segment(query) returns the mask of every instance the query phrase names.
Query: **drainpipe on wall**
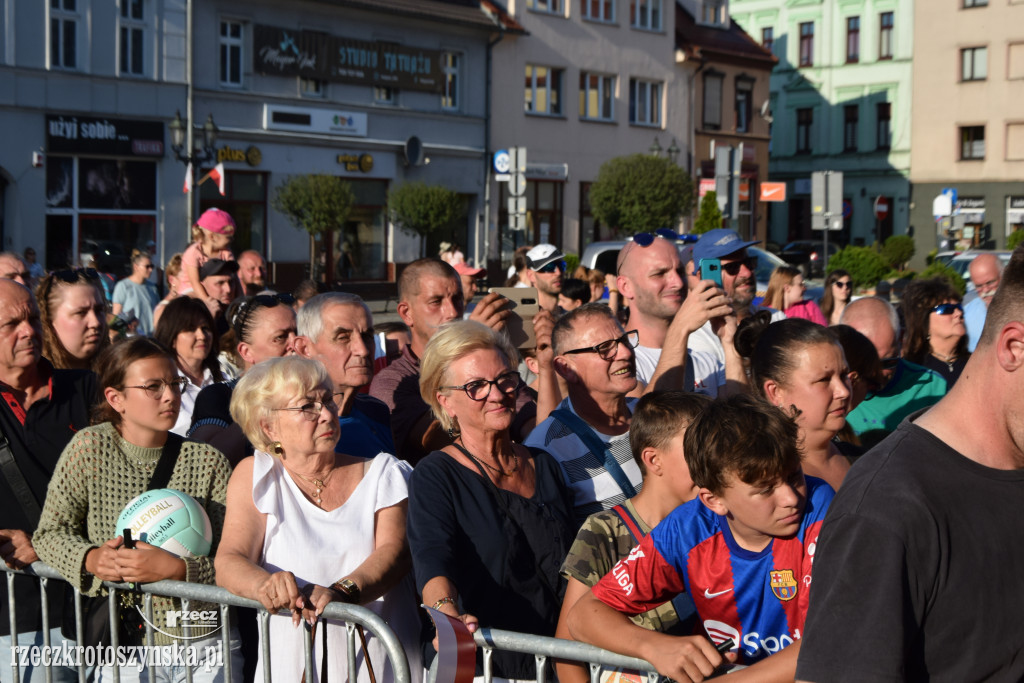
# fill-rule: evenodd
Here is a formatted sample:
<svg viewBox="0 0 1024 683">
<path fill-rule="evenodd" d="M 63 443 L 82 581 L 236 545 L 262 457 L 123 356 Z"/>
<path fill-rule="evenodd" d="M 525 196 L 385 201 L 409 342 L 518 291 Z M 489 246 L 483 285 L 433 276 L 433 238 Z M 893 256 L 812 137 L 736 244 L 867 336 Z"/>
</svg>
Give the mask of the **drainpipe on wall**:
<svg viewBox="0 0 1024 683">
<path fill-rule="evenodd" d="M 490 247 L 489 233 L 491 204 L 491 186 L 492 152 L 490 148 L 492 71 L 492 53 L 494 46 L 503 40 L 506 31 L 498 19 L 499 32 L 496 38 L 488 42 L 486 52 L 485 109 L 485 130 L 484 153 L 485 175 L 484 199 L 483 242 L 483 266 L 486 270 L 489 257 Z M 480 254 L 480 240 L 475 240 L 474 250 L 476 267 L 481 267 Z M 499 264 L 500 262 L 500 248 L 499 250 Z"/>
<path fill-rule="evenodd" d="M 697 156 L 696 149 L 696 98 L 694 86 L 697 75 L 706 67 L 707 61 L 700 50 L 699 57 L 699 65 L 690 77 L 690 102 L 691 124 L 689 128 L 690 169 L 689 170 L 691 180 L 696 179 Z M 699 198 L 697 204 L 699 211 Z M 699 195 L 699 185 L 698 187 L 698 197 Z"/>
</svg>

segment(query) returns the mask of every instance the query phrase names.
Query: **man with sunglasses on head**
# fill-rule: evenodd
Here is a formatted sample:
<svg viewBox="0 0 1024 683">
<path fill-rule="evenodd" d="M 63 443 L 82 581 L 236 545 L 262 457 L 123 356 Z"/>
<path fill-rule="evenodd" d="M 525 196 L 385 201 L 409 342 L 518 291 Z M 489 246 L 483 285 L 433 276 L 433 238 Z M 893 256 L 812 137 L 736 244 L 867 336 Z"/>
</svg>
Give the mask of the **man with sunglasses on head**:
<svg viewBox="0 0 1024 683">
<path fill-rule="evenodd" d="M 558 248 L 550 244 L 543 243 L 532 248 L 526 253 L 526 257 L 528 286 L 536 288 L 538 292 L 538 304 L 541 309 L 548 311 L 557 316 L 564 313 L 558 304 L 558 297 L 562 288 L 562 282 L 566 269 L 565 256 Z"/>
<path fill-rule="evenodd" d="M 57 370 L 42 355 L 42 328 L 39 309 L 33 296 L 25 286 L 4 277 L 0 282 L 0 425 L 6 446 L 0 448 L 0 556 L 9 568 L 22 569 L 38 559 L 32 544 L 32 533 L 37 526 L 51 476 L 64 448 L 76 432 L 90 424 L 90 410 L 96 394 L 96 376 L 89 370 Z M 39 582 L 27 576 L 15 576 L 13 585 L 17 600 L 18 643 L 22 646 L 43 646 Z M 11 646 L 9 605 L 6 580 L 0 583 L 0 668 L 2 681 L 11 681 Z M 51 646 L 59 647 L 63 641 L 60 630 L 64 591 L 51 584 L 48 590 Z M 20 670 L 21 683 L 43 683 L 46 667 L 31 666 Z M 53 667 L 54 683 L 78 680 L 75 670 Z"/>
<path fill-rule="evenodd" d="M 936 373 L 902 358 L 902 337 L 898 314 L 892 304 L 878 297 L 865 297 L 847 304 L 839 323 L 851 326 L 870 340 L 877 351 L 882 367 L 881 374 L 882 386 L 869 394 L 847 417 L 847 422 L 865 446 L 874 445 L 893 430 L 911 413 L 933 405 L 948 392 L 946 380 Z"/>
<path fill-rule="evenodd" d="M 653 233 L 638 233 L 619 253 L 617 268 L 617 283 L 619 291 L 630 307 L 630 326 L 638 330 L 639 342 L 635 352 L 638 381 L 653 389 L 682 389 L 717 396 L 720 388 L 726 385 L 739 387 L 746 384 L 742 361 L 730 343 L 736 327 L 732 311 L 722 291 L 709 281 L 696 281 L 693 288 L 689 287 L 677 245 L 679 236 L 671 230 L 663 229 Z M 716 332 L 726 336 L 732 353 L 721 359 L 705 351 L 694 351 L 691 341 L 693 334 L 713 319 L 717 319 Z"/>
<path fill-rule="evenodd" d="M 579 524 L 591 514 L 610 508 L 635 495 L 643 477 L 632 456 L 628 440 L 633 406 L 638 399 L 628 396 L 637 389 L 634 352 L 639 337 L 636 330 L 625 331 L 609 308 L 602 303 L 588 303 L 562 316 L 555 324 L 551 334 L 554 370 L 566 381 L 568 395 L 549 416 L 532 431 L 523 444 L 547 451 L 557 461 L 573 497 L 575 522 Z"/>
</svg>

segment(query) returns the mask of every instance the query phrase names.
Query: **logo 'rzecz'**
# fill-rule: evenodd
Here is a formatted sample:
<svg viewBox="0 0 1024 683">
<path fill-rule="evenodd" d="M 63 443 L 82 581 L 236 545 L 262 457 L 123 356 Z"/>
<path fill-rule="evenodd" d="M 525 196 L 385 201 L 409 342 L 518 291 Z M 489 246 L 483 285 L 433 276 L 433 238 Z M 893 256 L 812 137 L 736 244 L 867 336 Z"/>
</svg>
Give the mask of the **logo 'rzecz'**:
<svg viewBox="0 0 1024 683">
<path fill-rule="evenodd" d="M 776 597 L 783 601 L 791 601 L 797 594 L 798 583 L 795 578 L 793 570 L 784 569 L 770 571 L 770 582 L 771 588 Z"/>
</svg>

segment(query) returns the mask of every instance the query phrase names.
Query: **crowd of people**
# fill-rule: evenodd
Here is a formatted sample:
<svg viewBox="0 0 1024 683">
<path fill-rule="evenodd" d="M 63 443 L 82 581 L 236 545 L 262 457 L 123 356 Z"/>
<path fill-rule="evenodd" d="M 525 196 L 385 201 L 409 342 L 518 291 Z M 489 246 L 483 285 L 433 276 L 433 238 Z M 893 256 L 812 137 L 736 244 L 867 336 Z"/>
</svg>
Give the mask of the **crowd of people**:
<svg viewBox="0 0 1024 683">
<path fill-rule="evenodd" d="M 347 672 L 346 629 L 320 615 L 331 601 L 363 605 L 383 617 L 398 636 L 418 682 L 436 654 L 437 641 L 418 604 L 428 605 L 466 624 L 581 641 L 647 660 L 665 677 L 698 681 L 733 665 L 736 680 L 1020 680 L 1024 675 L 1017 556 L 1024 534 L 1015 512 L 1024 485 L 1020 374 L 1024 369 L 1024 248 L 1006 266 L 980 255 L 969 271 L 980 295 L 964 311 L 959 293 L 943 280 L 913 281 L 896 306 L 881 296 L 854 297 L 850 273 L 831 271 L 821 303 L 808 300 L 800 272 L 780 266 L 759 300 L 750 242 L 728 229 L 712 230 L 683 250 L 674 232 L 640 233 L 627 242 L 611 275 L 584 268 L 569 274 L 560 248 L 544 243 L 518 251 L 506 286 L 532 288 L 539 312 L 524 321 L 502 293 L 475 291 L 486 270 L 468 264 L 457 244 L 407 265 L 398 276 L 398 324 L 376 327 L 367 303 L 350 292 L 320 292 L 309 282 L 290 293 L 269 289 L 262 255 L 231 252 L 234 220 L 213 208 L 196 221 L 192 245 L 165 263 L 166 298 L 152 286 L 153 254 L 135 252 L 130 273 L 106 294 L 99 274 L 87 267 L 45 273 L 10 253 L 0 254 L 0 457 L 0 556 L 16 570 L 42 559 L 89 598 L 107 594 L 102 581 L 214 583 L 271 611 L 269 631 L 256 630 L 256 613 L 240 611 L 229 636 L 233 681 L 335 678 Z M 213 539 L 208 557 L 183 557 L 121 536 L 115 521 L 127 502 L 148 489 L 166 487 L 192 495 L 209 514 Z M 51 589 L 49 619 L 65 626 L 42 634 L 40 592 L 29 575 L 14 577 L 19 645 L 74 638 L 74 611 Z M 361 632 L 354 672 L 359 680 L 394 680 L 378 637 Z M 533 656 L 499 650 L 490 662 L 496 680 L 525 681 L 537 678 Z M 558 661 L 551 673 L 564 683 L 590 680 L 586 667 Z M 12 645 L 6 587 L 0 587 L 0 654 Z M 315 671 L 306 672 L 300 621 L 313 626 Z M 192 680 L 224 682 L 224 668 L 198 662 Z M 189 637 L 219 644 L 219 617 Z M 175 598 L 154 599 L 155 619 L 182 606 Z M 154 668 L 157 680 L 181 680 L 181 666 Z M 174 643 L 184 632 L 162 626 L 157 644 Z M 20 683 L 40 683 L 47 672 L 29 666 Z M 74 670 L 53 668 L 52 681 L 77 680 Z M 137 603 L 130 595 L 119 607 L 126 624 Z M 505 330 L 524 325 L 530 331 L 514 344 Z M 122 645 L 142 643 L 122 622 Z M 121 680 L 141 680 L 148 672 L 120 670 Z M 114 680 L 112 667 L 92 672 L 97 680 Z M 978 614 L 993 628 L 971 628 Z M 258 642 L 270 637 L 270 662 Z"/>
</svg>

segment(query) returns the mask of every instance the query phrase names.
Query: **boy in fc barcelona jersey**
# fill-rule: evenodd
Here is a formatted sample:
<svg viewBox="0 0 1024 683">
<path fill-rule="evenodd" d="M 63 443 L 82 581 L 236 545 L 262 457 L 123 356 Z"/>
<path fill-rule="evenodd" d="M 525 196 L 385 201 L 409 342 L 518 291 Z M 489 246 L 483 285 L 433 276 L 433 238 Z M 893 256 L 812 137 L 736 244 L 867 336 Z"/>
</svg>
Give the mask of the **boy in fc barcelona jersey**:
<svg viewBox="0 0 1024 683">
<path fill-rule="evenodd" d="M 713 401 L 693 422 L 685 433 L 684 452 L 692 478 L 699 489 L 698 498 L 675 509 L 623 560 L 574 606 L 569 616 L 569 629 L 575 639 L 650 661 L 661 674 L 679 681 L 704 680 L 724 661 L 715 646 L 731 639 L 734 645 L 727 659 L 754 666 L 731 674 L 729 680 L 792 680 L 808 603 L 812 566 L 818 532 L 834 493 L 822 480 L 803 477 L 795 423 L 780 410 L 748 395 Z M 694 602 L 705 635 L 678 637 L 644 630 L 631 622 L 627 616 L 644 612 L 685 590 Z"/>
</svg>

